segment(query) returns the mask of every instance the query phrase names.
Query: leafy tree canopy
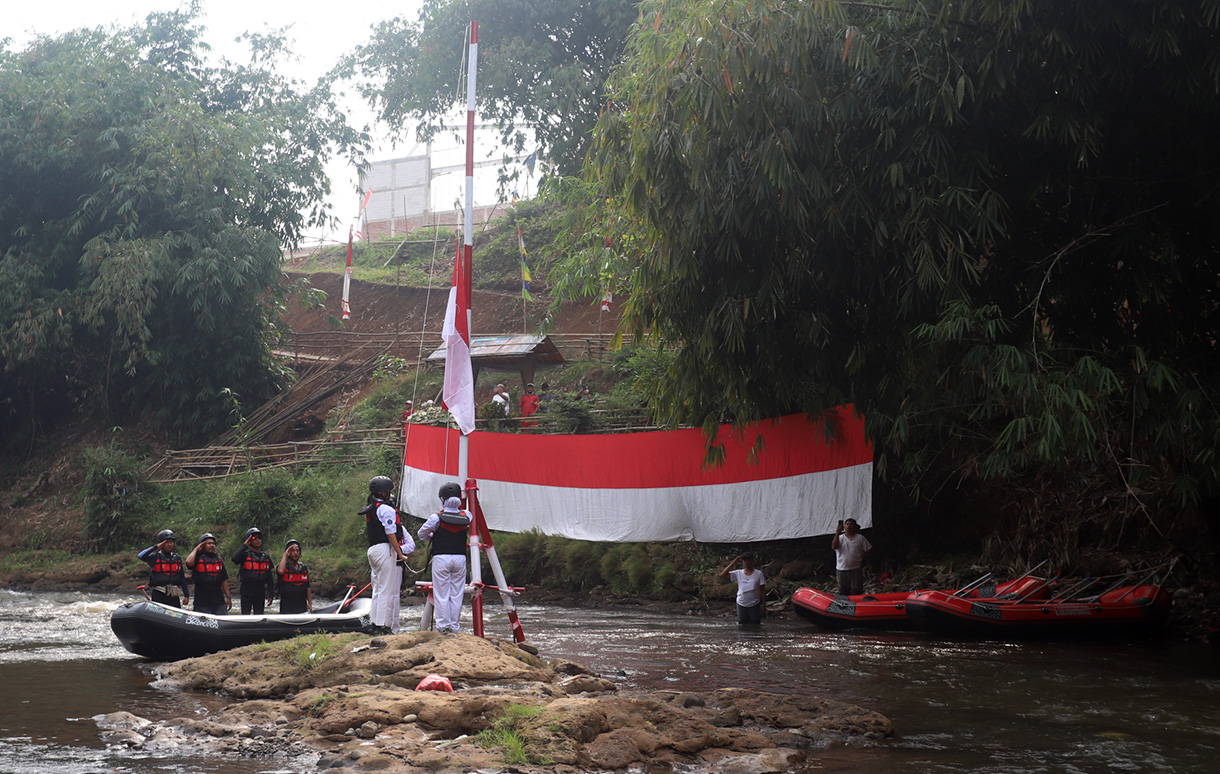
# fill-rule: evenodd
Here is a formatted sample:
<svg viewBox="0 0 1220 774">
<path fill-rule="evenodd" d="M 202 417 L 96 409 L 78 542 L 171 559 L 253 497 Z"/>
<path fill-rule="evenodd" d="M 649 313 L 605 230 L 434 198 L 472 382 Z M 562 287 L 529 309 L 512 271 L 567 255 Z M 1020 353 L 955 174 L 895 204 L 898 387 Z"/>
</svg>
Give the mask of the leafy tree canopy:
<svg viewBox="0 0 1220 774">
<path fill-rule="evenodd" d="M 336 111 L 325 83 L 309 90 L 275 72 L 286 43 L 276 36 L 249 36 L 250 62 L 209 64 L 196 20 L 197 7 L 151 16 L 142 27 L 77 31 L 34 40 L 24 51 L 0 50 L 0 428 L 32 428 L 77 406 L 90 410 L 133 409 L 152 411 L 190 435 L 203 435 L 231 423 L 242 406 L 268 398 L 283 378 L 269 354 L 280 287 L 280 245 L 294 245 L 305 226 L 323 222 L 328 183 L 322 166 L 332 152 L 357 153 L 365 144 Z"/>
<path fill-rule="evenodd" d="M 711 427 L 852 401 L 865 411 L 882 468 L 900 460 L 910 483 L 931 471 L 960 476 L 1013 476 L 1032 469 L 1108 469 L 1114 491 L 1184 505 L 1218 492 L 1220 438 L 1220 189 L 1220 0 L 1025 0 L 934 1 L 652 0 L 643 4 L 596 135 L 590 172 L 632 229 L 622 246 L 633 326 L 684 346 L 653 398 L 664 417 Z"/>
<path fill-rule="evenodd" d="M 455 108 L 464 107 L 466 98 L 463 61 L 469 20 L 478 20 L 480 27 L 477 96 L 480 119 L 491 119 L 501 128 L 505 144 L 519 152 L 540 146 L 540 157 L 549 159 L 562 175 L 578 173 L 601 106 L 607 75 L 620 58 L 625 35 L 636 14 L 637 0 L 425 0 L 418 22 L 396 18 L 375 26 L 372 41 L 356 50 L 347 67 L 364 79 L 360 88 L 384 121 L 397 128 L 416 121 L 416 135 L 426 140 L 445 128 Z"/>
</svg>

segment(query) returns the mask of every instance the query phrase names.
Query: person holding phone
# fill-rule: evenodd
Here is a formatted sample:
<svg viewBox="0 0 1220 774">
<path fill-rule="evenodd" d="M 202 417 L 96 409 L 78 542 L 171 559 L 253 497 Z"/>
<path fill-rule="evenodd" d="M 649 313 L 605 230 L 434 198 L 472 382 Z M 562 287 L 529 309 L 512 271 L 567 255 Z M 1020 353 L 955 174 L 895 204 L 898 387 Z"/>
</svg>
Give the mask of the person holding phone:
<svg viewBox="0 0 1220 774">
<path fill-rule="evenodd" d="M 836 555 L 836 576 L 840 595 L 863 595 L 863 577 L 862 564 L 873 547 L 867 538 L 860 534 L 858 524 L 854 518 L 839 521 L 831 546 Z"/>
<path fill-rule="evenodd" d="M 765 611 L 765 579 L 763 573 L 754 567 L 754 557 L 752 552 L 744 552 L 732 560 L 720 573 L 721 578 L 731 577 L 738 587 L 736 602 L 739 625 L 760 625 Z M 742 569 L 733 569 L 738 563 L 742 563 Z"/>
</svg>

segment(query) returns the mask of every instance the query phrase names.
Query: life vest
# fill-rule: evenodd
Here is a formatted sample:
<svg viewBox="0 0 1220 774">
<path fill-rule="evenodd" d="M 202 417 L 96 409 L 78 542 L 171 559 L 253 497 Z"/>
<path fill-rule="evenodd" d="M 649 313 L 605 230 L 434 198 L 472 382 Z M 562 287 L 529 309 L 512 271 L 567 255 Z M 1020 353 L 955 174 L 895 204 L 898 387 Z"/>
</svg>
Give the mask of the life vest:
<svg viewBox="0 0 1220 774">
<path fill-rule="evenodd" d="M 182 583 L 184 563 L 182 559 L 177 553 L 169 554 L 157 552 L 151 556 L 149 586 L 153 587 L 160 586 L 176 585 Z"/>
<path fill-rule="evenodd" d="M 218 555 L 197 554 L 195 565 L 192 572 L 192 578 L 196 584 L 219 585 L 225 575 L 223 562 Z"/>
<path fill-rule="evenodd" d="M 273 565 L 269 555 L 264 552 L 255 553 L 247 549 L 240 566 L 240 577 L 244 585 L 246 581 L 263 582 L 270 580 Z"/>
<path fill-rule="evenodd" d="M 432 555 L 443 554 L 466 554 L 468 530 L 470 522 L 470 514 L 464 510 L 456 514 L 443 512 L 438 513 L 439 520 L 431 541 L 431 551 Z"/>
<path fill-rule="evenodd" d="M 309 576 L 307 568 L 304 563 L 298 563 L 295 569 L 287 571 L 279 576 L 281 585 L 288 586 L 304 587 L 309 585 Z"/>
<path fill-rule="evenodd" d="M 358 515 L 363 515 L 365 518 L 366 536 L 370 547 L 383 543 L 390 543 L 382 523 L 376 513 L 379 506 L 384 504 L 394 508 L 395 516 L 395 529 L 397 538 L 400 545 L 404 542 L 405 533 L 402 521 L 402 513 L 390 503 L 375 499 L 373 503 L 367 504 L 358 511 Z"/>
</svg>

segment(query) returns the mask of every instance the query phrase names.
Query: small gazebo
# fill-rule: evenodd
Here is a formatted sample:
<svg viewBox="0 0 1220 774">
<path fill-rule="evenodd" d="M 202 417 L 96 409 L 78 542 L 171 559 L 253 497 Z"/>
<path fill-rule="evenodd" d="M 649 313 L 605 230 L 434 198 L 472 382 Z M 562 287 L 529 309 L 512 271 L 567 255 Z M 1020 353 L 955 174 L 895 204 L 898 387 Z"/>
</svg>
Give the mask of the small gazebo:
<svg viewBox="0 0 1220 774">
<path fill-rule="evenodd" d="M 513 335 L 494 335 L 474 336 L 471 340 L 471 356 L 474 380 L 477 386 L 480 371 L 484 369 L 520 373 L 522 385 L 534 382 L 537 370 L 563 366 L 566 360 L 549 336 L 517 334 Z M 442 346 L 429 355 L 428 362 L 444 362 L 446 358 L 446 348 Z"/>
</svg>

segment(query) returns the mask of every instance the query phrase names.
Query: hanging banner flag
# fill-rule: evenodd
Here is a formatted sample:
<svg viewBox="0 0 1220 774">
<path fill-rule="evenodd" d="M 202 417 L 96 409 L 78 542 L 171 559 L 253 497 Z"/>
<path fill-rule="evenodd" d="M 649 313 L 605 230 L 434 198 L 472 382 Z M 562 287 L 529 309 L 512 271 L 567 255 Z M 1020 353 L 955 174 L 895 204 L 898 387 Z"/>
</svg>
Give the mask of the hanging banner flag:
<svg viewBox="0 0 1220 774">
<path fill-rule="evenodd" d="M 353 229 L 349 227 L 349 241 L 347 253 L 346 266 L 343 281 L 341 305 L 342 314 L 341 315 L 342 320 L 349 320 L 351 316 L 350 307 L 350 287 L 352 275 L 353 241 Z"/>
<path fill-rule="evenodd" d="M 827 411 L 817 420 L 795 415 L 753 423 L 738 433 L 729 425 L 721 425 L 718 438 L 725 448 L 724 465 L 704 467 L 705 439 L 700 429 L 613 434 L 559 435 L 482 432 L 469 437 L 469 466 L 478 471 L 479 495 L 490 529 L 511 532 L 529 531 L 595 542 L 696 540 L 702 542 L 731 543 L 800 538 L 834 533 L 837 521 L 853 517 L 863 529 L 871 525 L 873 451 L 864 431 L 864 418 L 849 405 Z M 410 445 L 406 448 L 400 509 L 412 513 L 434 512 L 438 487 L 452 478 L 457 450 L 455 430 L 413 424 Z"/>
<path fill-rule="evenodd" d="M 452 285 L 446 309 L 442 333 L 446 350 L 442 406 L 450 412 L 463 435 L 469 435 L 475 427 L 474 381 L 470 349 L 469 318 L 469 277 L 464 269 L 463 245 L 459 245 L 455 259 Z"/>
<path fill-rule="evenodd" d="M 519 246 L 522 281 L 522 298 L 527 301 L 533 301 L 532 297 L 530 293 L 532 279 L 526 261 L 527 255 L 523 239 L 522 229 L 518 226 Z"/>
<path fill-rule="evenodd" d="M 601 312 L 611 312 L 611 305 L 613 300 L 612 291 L 606 290 L 603 295 L 601 306 Z"/>
</svg>

